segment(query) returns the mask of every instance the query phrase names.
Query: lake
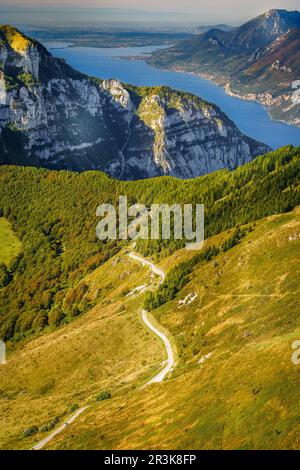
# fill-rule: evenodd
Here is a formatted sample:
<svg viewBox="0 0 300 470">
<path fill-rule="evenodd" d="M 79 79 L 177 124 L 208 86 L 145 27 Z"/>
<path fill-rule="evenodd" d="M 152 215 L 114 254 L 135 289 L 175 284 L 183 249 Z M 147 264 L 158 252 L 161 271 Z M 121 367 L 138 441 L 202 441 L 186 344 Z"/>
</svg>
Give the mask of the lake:
<svg viewBox="0 0 300 470">
<path fill-rule="evenodd" d="M 141 86 L 151 86 L 166 85 L 176 89 L 190 92 L 202 98 L 219 106 L 236 124 L 242 132 L 259 141 L 266 143 L 274 149 L 290 144 L 300 146 L 300 128 L 272 120 L 265 109 L 259 104 L 242 100 L 228 96 L 222 88 L 193 74 L 159 70 L 146 64 L 144 60 L 128 60 L 124 57 L 145 55 L 160 48 L 153 46 L 147 47 L 113 48 L 65 47 L 61 45 L 45 44 L 52 54 L 65 60 L 76 69 L 86 74 L 106 79 L 111 78 L 118 79 L 123 82 Z"/>
</svg>

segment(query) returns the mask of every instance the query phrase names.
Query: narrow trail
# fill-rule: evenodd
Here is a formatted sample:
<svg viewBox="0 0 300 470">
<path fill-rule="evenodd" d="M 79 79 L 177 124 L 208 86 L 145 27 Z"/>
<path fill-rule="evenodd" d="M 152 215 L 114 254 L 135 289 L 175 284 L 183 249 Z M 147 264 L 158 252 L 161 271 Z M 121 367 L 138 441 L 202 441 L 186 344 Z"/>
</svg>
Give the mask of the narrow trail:
<svg viewBox="0 0 300 470">
<path fill-rule="evenodd" d="M 132 252 L 128 255 L 128 256 L 135 260 L 139 262 L 144 266 L 149 266 L 152 272 L 160 276 L 160 284 L 162 284 L 165 278 L 165 274 L 163 270 L 161 268 L 157 267 L 151 262 L 143 258 L 143 257 Z"/>
<path fill-rule="evenodd" d="M 162 382 L 168 373 L 173 369 L 174 365 L 174 356 L 170 342 L 165 334 L 158 330 L 150 321 L 148 317 L 148 312 L 142 309 L 142 319 L 149 329 L 155 333 L 163 342 L 166 349 L 167 355 L 167 359 L 166 364 L 163 369 L 145 384 L 140 388 L 142 389 L 149 385 L 153 383 L 157 383 Z M 30 449 L 33 450 L 40 450 L 48 443 L 57 435 L 67 428 L 66 427 L 75 421 L 89 406 L 86 406 L 79 409 L 62 425 L 55 430 L 53 432 Z M 156 274 L 160 277 L 160 284 L 164 281 L 165 275 L 164 271 L 156 266 L 152 263 L 141 256 L 131 252 L 128 256 L 142 264 L 144 266 L 149 266 L 152 272 Z"/>
<path fill-rule="evenodd" d="M 64 424 L 59 427 L 49 435 L 33 447 L 32 446 L 31 450 L 40 450 L 57 435 L 63 431 L 66 427 L 74 421 L 75 421 L 78 416 L 83 413 L 83 411 L 89 407 L 85 406 L 77 410 L 76 413 L 71 416 Z"/>
<path fill-rule="evenodd" d="M 142 310 L 142 319 L 149 329 L 155 333 L 163 342 L 166 349 L 167 355 L 167 363 L 163 370 L 145 384 L 142 388 L 149 385 L 153 383 L 157 383 L 162 382 L 168 373 L 173 369 L 174 365 L 174 356 L 170 342 L 165 334 L 158 330 L 150 321 L 148 317 L 148 313 L 146 310 Z M 152 272 L 160 276 L 160 283 L 161 285 L 165 278 L 165 272 L 160 268 L 156 267 L 153 263 L 134 253 L 130 253 L 128 256 L 135 260 L 139 262 L 144 266 L 149 266 Z"/>
<path fill-rule="evenodd" d="M 163 370 L 160 372 L 153 378 L 146 383 L 142 388 L 149 385 L 153 383 L 157 383 L 162 382 L 168 373 L 173 369 L 174 365 L 174 357 L 171 345 L 166 335 L 161 332 L 153 326 L 147 317 L 148 312 L 142 309 L 142 318 L 144 322 L 155 334 L 161 338 L 164 343 L 167 353 L 168 358 L 167 363 Z"/>
</svg>

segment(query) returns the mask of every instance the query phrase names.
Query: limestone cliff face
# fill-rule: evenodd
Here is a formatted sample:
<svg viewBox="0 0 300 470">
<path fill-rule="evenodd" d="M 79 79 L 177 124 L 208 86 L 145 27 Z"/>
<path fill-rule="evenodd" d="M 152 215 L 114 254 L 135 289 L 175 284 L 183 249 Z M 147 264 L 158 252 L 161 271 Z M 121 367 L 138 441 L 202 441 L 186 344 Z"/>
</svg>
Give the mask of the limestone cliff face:
<svg viewBox="0 0 300 470">
<path fill-rule="evenodd" d="M 142 175 L 146 160 L 147 173 L 151 176 L 164 173 L 174 175 L 183 178 L 190 178 L 224 168 L 232 169 L 251 160 L 253 156 L 265 152 L 267 148 L 242 135 L 235 126 L 217 107 L 191 95 L 177 92 L 164 88 L 158 91 L 154 89 L 150 90 L 147 97 L 143 99 L 138 108 L 132 122 L 132 132 L 125 150 L 127 166 L 125 176 L 129 176 L 131 168 L 138 169 Z M 143 146 L 142 155 L 136 145 L 138 138 Z"/>
<path fill-rule="evenodd" d="M 126 86 L 116 80 L 104 81 L 90 78 L 74 70 L 63 61 L 55 58 L 40 44 L 26 37 L 12 27 L 0 27 L 0 163 L 39 166 L 80 171 L 94 169 L 102 170 L 117 178 L 126 179 L 143 178 L 168 174 L 184 178 L 190 178 L 224 168 L 234 168 L 269 150 L 267 146 L 256 142 L 242 134 L 220 109 L 192 95 L 175 91 L 166 87 L 142 88 Z"/>
</svg>

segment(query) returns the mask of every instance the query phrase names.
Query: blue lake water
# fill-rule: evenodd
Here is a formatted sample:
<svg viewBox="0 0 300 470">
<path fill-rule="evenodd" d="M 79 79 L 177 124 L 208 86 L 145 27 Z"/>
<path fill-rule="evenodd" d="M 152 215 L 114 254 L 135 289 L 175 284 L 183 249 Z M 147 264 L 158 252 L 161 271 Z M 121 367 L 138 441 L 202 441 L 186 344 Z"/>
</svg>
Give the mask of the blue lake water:
<svg viewBox="0 0 300 470">
<path fill-rule="evenodd" d="M 166 85 L 181 90 L 187 91 L 199 96 L 208 101 L 216 104 L 234 121 L 242 132 L 255 139 L 265 143 L 275 149 L 288 144 L 300 146 L 300 128 L 279 122 L 272 121 L 267 112 L 261 105 L 228 96 L 222 88 L 193 74 L 158 70 L 146 64 L 144 60 L 128 60 L 124 57 L 145 55 L 159 48 L 157 47 L 105 48 L 71 47 L 63 47 L 52 44 L 45 44 L 53 55 L 65 59 L 68 63 L 81 72 L 104 79 L 113 78 L 118 79 L 123 82 L 141 86 L 149 86 Z"/>
</svg>

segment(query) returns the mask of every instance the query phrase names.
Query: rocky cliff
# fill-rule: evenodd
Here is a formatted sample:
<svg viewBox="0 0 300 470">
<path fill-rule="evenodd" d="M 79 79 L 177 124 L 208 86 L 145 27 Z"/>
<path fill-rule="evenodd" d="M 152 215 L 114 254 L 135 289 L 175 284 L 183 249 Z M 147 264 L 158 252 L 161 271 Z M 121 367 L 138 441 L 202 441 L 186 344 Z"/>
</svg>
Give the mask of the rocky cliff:
<svg viewBox="0 0 300 470">
<path fill-rule="evenodd" d="M 74 70 L 62 60 L 53 57 L 41 44 L 28 38 L 11 26 L 1 26 L 0 31 L 0 163 L 39 166 L 58 169 L 67 169 L 79 171 L 94 169 L 101 170 L 119 179 L 136 179 L 168 174 L 184 178 L 190 178 L 224 168 L 234 168 L 269 150 L 269 148 L 243 135 L 219 108 L 192 95 L 172 90 L 166 87 L 140 88 L 124 85 L 116 80 L 104 81 L 88 77 Z"/>
</svg>

